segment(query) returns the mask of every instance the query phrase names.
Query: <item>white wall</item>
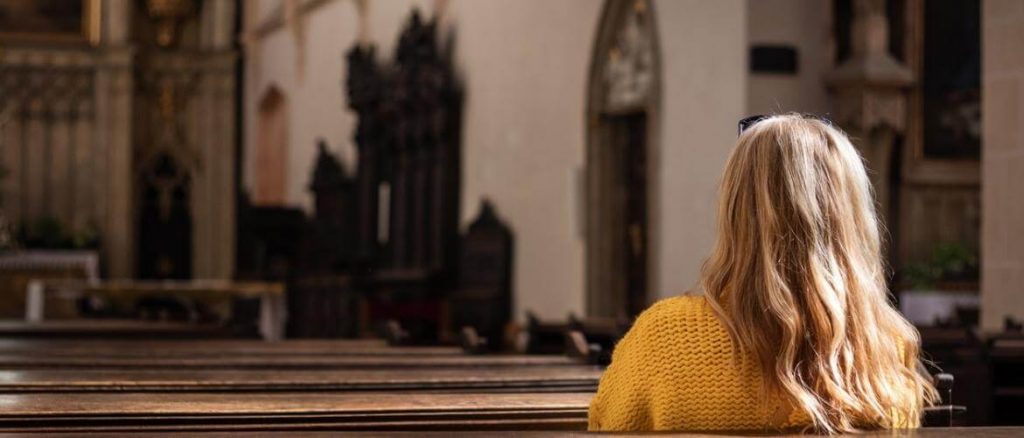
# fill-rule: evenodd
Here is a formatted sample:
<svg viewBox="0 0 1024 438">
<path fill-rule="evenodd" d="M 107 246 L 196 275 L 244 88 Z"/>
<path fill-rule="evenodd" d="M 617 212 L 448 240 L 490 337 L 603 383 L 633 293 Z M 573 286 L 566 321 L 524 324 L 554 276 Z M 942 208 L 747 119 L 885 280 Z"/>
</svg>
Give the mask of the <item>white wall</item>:
<svg viewBox="0 0 1024 438">
<path fill-rule="evenodd" d="M 654 293 L 662 297 L 680 294 L 693 288 L 698 280 L 699 268 L 713 244 L 717 186 L 725 161 L 735 142 L 735 127 L 746 106 L 746 4 L 740 1 L 662 0 L 656 3 L 663 64 L 662 81 L 662 109 L 659 174 L 660 188 L 659 236 L 658 273 L 655 278 Z"/>
<path fill-rule="evenodd" d="M 794 75 L 770 74 L 761 73 L 748 75 L 749 92 L 747 98 L 747 114 L 779 113 L 792 111 L 824 114 L 829 111 L 827 92 L 823 77 L 831 69 L 833 57 L 830 40 L 831 1 L 811 0 L 747 0 L 748 39 L 751 46 L 761 44 L 794 46 L 798 52 L 798 72 Z"/>
<path fill-rule="evenodd" d="M 490 197 L 515 232 L 515 315 L 520 316 L 528 308 L 542 317 L 563 319 L 569 311 L 582 314 L 584 306 L 584 267 L 583 244 L 577 224 L 575 177 L 584 160 L 586 90 L 591 51 L 602 4 L 599 0 L 549 1 L 464 0 L 450 3 L 450 19 L 457 29 L 457 61 L 467 81 L 464 142 L 463 220 L 475 217 L 481 197 Z"/>
<path fill-rule="evenodd" d="M 291 205 L 310 208 L 312 200 L 307 190 L 318 138 L 324 138 L 335 152 L 340 153 L 351 171 L 355 154 L 349 137 L 356 123 L 353 115 L 346 110 L 343 85 L 344 75 L 344 54 L 356 40 L 357 16 L 353 1 L 331 1 L 305 17 L 305 63 L 301 67 L 297 61 L 296 36 L 290 28 L 283 27 L 260 40 L 256 56 L 247 58 L 245 93 L 245 149 L 243 182 L 247 189 L 253 187 L 255 174 L 255 152 L 259 101 L 271 86 L 277 86 L 285 95 L 288 111 L 288 159 L 285 167 L 287 184 L 286 198 Z M 281 2 L 263 0 L 255 15 L 266 20 Z"/>
<path fill-rule="evenodd" d="M 514 280 L 516 316 L 528 308 L 544 318 L 564 318 L 568 312 L 584 312 L 584 267 L 576 179 L 584 160 L 586 81 L 603 0 L 453 0 L 447 3 L 405 0 L 371 0 L 365 22 L 366 35 L 388 59 L 399 32 L 414 4 L 429 17 L 437 5 L 445 5 L 445 19 L 456 31 L 456 63 L 466 83 L 462 215 L 463 224 L 475 216 L 481 198 L 490 197 L 515 233 L 516 253 Z M 745 106 L 746 3 L 742 1 L 660 0 L 654 3 L 663 61 L 660 151 L 656 174 L 661 190 L 652 219 L 660 223 L 653 288 L 659 297 L 682 293 L 695 282 L 698 269 L 712 242 L 715 187 L 726 156 L 734 141 L 734 127 Z M 344 53 L 354 44 L 360 24 L 353 0 L 332 0 L 314 11 L 307 19 L 305 75 L 296 70 L 294 35 L 287 27 L 266 36 L 247 71 L 246 106 L 246 151 L 253 151 L 257 100 L 270 84 L 275 84 L 287 95 L 290 108 L 288 198 L 291 204 L 308 207 L 307 179 L 315 156 L 315 139 L 323 136 L 352 166 L 354 153 L 350 138 L 355 122 L 344 101 Z M 256 15 L 264 17 L 276 1 L 265 0 Z M 244 182 L 251 184 L 254 170 L 248 158 Z"/>
</svg>

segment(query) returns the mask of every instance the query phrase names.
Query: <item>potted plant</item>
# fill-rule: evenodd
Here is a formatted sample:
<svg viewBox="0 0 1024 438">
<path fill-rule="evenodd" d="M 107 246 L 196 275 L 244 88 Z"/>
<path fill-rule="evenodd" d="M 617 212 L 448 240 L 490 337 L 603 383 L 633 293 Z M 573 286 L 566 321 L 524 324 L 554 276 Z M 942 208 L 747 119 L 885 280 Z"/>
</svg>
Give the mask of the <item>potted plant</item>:
<svg viewBox="0 0 1024 438">
<path fill-rule="evenodd" d="M 978 289 L 979 269 L 979 259 L 977 249 L 959 242 L 944 242 L 936 245 L 927 259 L 908 265 L 903 271 L 903 282 L 906 288 L 900 294 L 900 304 L 901 310 L 909 320 L 919 325 L 956 324 L 965 325 L 976 324 L 976 310 L 979 305 Z"/>
</svg>

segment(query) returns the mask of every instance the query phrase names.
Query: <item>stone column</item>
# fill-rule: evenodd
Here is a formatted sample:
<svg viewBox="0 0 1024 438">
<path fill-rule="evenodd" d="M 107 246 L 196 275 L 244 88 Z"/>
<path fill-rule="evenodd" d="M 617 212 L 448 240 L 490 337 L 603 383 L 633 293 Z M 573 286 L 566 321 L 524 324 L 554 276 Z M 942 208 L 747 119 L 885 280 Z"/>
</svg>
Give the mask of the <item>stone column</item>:
<svg viewBox="0 0 1024 438">
<path fill-rule="evenodd" d="M 1024 218 L 1024 202 L 1021 195 L 1021 179 L 1024 174 L 1024 121 L 1024 52 L 1020 49 L 1024 44 L 1024 3 L 1016 0 L 984 0 L 982 4 L 982 185 L 982 214 L 981 325 L 984 330 L 1001 330 L 1006 316 L 1024 321 Z"/>
<path fill-rule="evenodd" d="M 854 0 L 854 15 L 851 30 L 851 55 L 829 75 L 828 82 L 834 101 L 834 120 L 847 131 L 866 160 L 879 205 L 879 216 L 884 219 L 888 218 L 890 163 L 894 143 L 898 135 L 903 133 L 906 125 L 908 89 L 913 83 L 912 72 L 888 53 L 889 26 L 885 12 L 885 0 Z"/>
<path fill-rule="evenodd" d="M 107 264 L 107 275 L 112 278 L 132 277 L 134 270 L 134 245 L 135 217 L 133 213 L 132 145 L 133 91 L 133 51 L 128 39 L 132 2 L 128 0 L 103 0 L 103 25 L 98 55 L 96 81 L 96 142 L 99 153 L 103 154 L 105 159 L 97 160 L 104 169 L 98 169 L 97 175 L 105 175 L 105 180 L 96 182 L 101 186 L 98 210 L 106 212 L 101 229 L 103 254 Z"/>
<path fill-rule="evenodd" d="M 232 45 L 234 34 L 234 2 L 217 2 L 205 2 L 200 19 L 202 27 L 200 46 L 204 49 L 200 85 L 195 101 L 200 118 L 197 145 L 202 163 L 195 177 L 193 204 L 194 218 L 193 273 L 196 278 L 209 278 L 228 279 L 234 276 L 235 256 L 236 193 L 235 163 L 236 159 L 235 66 L 237 55 Z"/>
</svg>

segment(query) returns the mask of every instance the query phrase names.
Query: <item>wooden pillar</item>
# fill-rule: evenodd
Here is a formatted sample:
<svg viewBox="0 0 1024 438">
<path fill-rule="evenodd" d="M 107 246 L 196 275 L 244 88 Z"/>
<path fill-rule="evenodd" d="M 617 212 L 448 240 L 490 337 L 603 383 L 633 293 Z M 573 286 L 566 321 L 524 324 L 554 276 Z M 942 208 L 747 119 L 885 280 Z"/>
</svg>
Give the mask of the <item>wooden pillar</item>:
<svg viewBox="0 0 1024 438">
<path fill-rule="evenodd" d="M 358 156 L 356 182 L 356 232 L 355 232 L 357 259 L 363 262 L 369 262 L 375 259 L 378 253 L 381 187 L 385 177 L 382 173 L 382 162 L 386 139 L 382 119 L 383 80 L 378 67 L 373 47 L 359 43 L 346 54 L 348 73 L 346 80 L 346 88 L 349 108 L 357 114 L 357 125 L 353 139 L 359 152 Z M 357 7 L 366 8 L 360 2 Z"/>
</svg>

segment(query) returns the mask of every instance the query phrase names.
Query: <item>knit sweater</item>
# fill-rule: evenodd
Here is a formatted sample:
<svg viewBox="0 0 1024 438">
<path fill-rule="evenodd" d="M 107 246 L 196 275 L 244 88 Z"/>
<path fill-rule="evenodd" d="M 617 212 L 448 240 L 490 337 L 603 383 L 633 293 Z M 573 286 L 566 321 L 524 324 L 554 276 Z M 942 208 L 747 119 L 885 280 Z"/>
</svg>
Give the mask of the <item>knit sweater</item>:
<svg viewBox="0 0 1024 438">
<path fill-rule="evenodd" d="M 810 418 L 777 395 L 763 395 L 763 380 L 754 358 L 747 354 L 734 355 L 729 335 L 703 296 L 681 296 L 660 301 L 644 312 L 614 350 L 612 362 L 601 379 L 598 391 L 591 403 L 589 411 L 589 430 L 641 431 L 660 430 L 720 431 L 731 430 L 769 431 L 798 428 L 809 425 Z"/>
</svg>

